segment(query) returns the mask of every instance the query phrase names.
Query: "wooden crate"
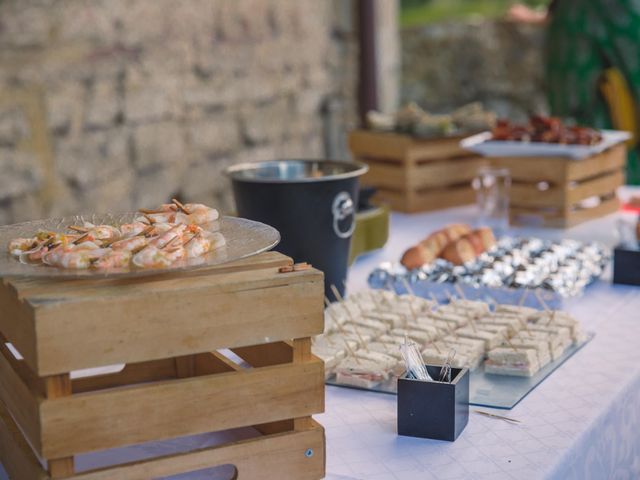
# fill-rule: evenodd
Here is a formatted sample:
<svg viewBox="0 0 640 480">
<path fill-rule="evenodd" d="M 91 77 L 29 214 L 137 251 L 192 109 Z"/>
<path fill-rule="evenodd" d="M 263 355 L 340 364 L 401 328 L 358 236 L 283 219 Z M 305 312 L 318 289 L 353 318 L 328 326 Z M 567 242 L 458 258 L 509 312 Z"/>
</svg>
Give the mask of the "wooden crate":
<svg viewBox="0 0 640 480">
<path fill-rule="evenodd" d="M 310 337 L 323 331 L 323 274 L 314 270 L 278 274 L 279 267 L 292 264 L 290 259 L 272 251 L 231 264 L 186 274 L 173 274 L 140 279 L 52 281 L 32 279 L 5 279 L 0 282 L 0 460 L 12 480 L 63 478 L 90 480 L 155 478 L 227 464 L 236 465 L 239 479 L 272 478 L 320 479 L 325 475 L 325 431 L 310 416 L 324 411 L 324 365 L 310 352 Z M 241 427 L 255 427 L 256 438 L 89 471 L 75 471 L 73 457 L 84 453 L 209 432 L 218 432 Z M 70 371 L 125 363 L 122 372 L 72 379 Z M 21 355 L 14 356 L 8 346 L 9 342 Z"/>
<path fill-rule="evenodd" d="M 565 228 L 618 211 L 619 205 L 615 190 L 625 182 L 624 170 L 626 162 L 626 148 L 624 144 L 619 144 L 602 153 L 585 159 L 575 160 L 563 157 L 531 158 L 490 158 L 492 166 L 509 168 L 512 177 L 511 200 L 511 212 L 512 222 L 517 224 L 528 223 L 551 227 Z M 592 199 L 592 205 L 583 203 L 587 199 Z"/>
<path fill-rule="evenodd" d="M 391 204 L 392 209 L 405 212 L 414 212 L 434 210 L 469 204 L 475 202 L 475 193 L 471 186 L 471 182 L 480 167 L 487 165 L 487 161 L 478 155 L 462 149 L 459 144 L 462 137 L 430 140 L 421 140 L 405 135 L 367 131 L 353 131 L 349 137 L 349 144 L 353 157 L 369 165 L 369 172 L 362 177 L 362 184 L 377 187 L 376 199 Z"/>
</svg>

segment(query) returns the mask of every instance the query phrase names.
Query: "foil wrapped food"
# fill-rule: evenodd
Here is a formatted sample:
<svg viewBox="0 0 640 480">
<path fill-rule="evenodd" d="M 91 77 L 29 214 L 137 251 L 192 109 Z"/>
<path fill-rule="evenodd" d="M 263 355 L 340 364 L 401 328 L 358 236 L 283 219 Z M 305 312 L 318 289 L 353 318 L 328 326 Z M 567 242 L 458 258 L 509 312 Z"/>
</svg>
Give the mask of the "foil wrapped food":
<svg viewBox="0 0 640 480">
<path fill-rule="evenodd" d="M 369 274 L 368 283 L 373 288 L 388 288 L 398 284 L 414 285 L 422 282 L 445 283 L 453 283 L 480 288 L 543 289 L 554 292 L 564 298 L 574 297 L 582 294 L 586 286 L 602 275 L 611 258 L 611 250 L 603 245 L 594 242 L 587 243 L 569 239 L 553 241 L 536 238 L 521 238 L 505 237 L 500 239 L 495 247 L 462 266 L 456 266 L 447 261 L 439 259 L 418 269 L 408 270 L 399 264 L 387 263 L 381 265 Z"/>
</svg>

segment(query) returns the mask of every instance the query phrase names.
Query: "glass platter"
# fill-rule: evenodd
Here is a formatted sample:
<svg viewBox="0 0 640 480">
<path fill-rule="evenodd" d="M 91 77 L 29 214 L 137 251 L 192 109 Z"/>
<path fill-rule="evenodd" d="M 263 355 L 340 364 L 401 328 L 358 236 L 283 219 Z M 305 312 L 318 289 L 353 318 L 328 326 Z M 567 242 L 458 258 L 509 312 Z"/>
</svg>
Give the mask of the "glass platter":
<svg viewBox="0 0 640 480">
<path fill-rule="evenodd" d="M 582 342 L 571 346 L 556 360 L 548 364 L 531 377 L 523 377 L 489 374 L 484 372 L 484 365 L 480 366 L 470 373 L 469 404 L 479 406 L 502 409 L 511 409 L 521 401 L 529 393 L 566 361 L 594 338 L 595 334 L 591 331 Z M 326 380 L 326 384 L 331 385 L 392 394 L 397 394 L 397 382 L 395 378 L 379 384 L 370 390 L 337 383 L 335 373 Z"/>
<path fill-rule="evenodd" d="M 222 217 L 209 228 L 220 232 L 225 237 L 226 245 L 200 257 L 177 262 L 168 268 L 144 269 L 133 266 L 121 269 L 99 270 L 78 270 L 64 269 L 43 265 L 24 264 L 10 255 L 7 249 L 8 243 L 15 238 L 34 236 L 40 230 L 47 230 L 59 232 L 67 231 L 69 225 L 82 225 L 85 221 L 95 224 L 106 224 L 114 226 L 132 222 L 139 213 L 126 213 L 124 214 L 100 214 L 76 216 L 35 221 L 0 227 L 0 277 L 18 276 L 25 277 L 81 278 L 124 277 L 142 276 L 189 270 L 213 266 L 237 260 L 272 249 L 280 240 L 280 234 L 276 229 L 262 223 L 235 217 Z"/>
</svg>

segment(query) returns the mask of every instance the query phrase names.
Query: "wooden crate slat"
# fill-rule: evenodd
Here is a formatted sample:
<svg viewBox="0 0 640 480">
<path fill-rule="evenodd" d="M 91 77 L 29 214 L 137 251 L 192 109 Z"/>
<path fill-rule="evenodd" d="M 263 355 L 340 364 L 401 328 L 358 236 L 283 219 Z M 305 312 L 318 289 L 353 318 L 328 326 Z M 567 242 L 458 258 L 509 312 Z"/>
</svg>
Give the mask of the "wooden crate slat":
<svg viewBox="0 0 640 480">
<path fill-rule="evenodd" d="M 455 138 L 431 140 L 426 140 L 422 141 L 416 140 L 407 154 L 407 159 L 409 164 L 418 164 L 433 161 L 439 161 L 445 159 L 457 159 L 467 157 L 477 157 L 477 154 L 471 152 L 460 147 L 459 143 L 463 137 L 455 137 Z"/>
<path fill-rule="evenodd" d="M 462 158 L 441 162 L 435 162 L 418 165 L 412 168 L 409 173 L 408 178 L 410 188 L 419 190 L 429 188 L 440 188 L 451 185 L 459 185 L 463 183 L 470 183 L 477 175 L 478 169 L 489 164 L 485 159 L 477 157 L 470 158 Z M 443 196 L 448 194 L 444 191 Z"/>
<path fill-rule="evenodd" d="M 625 144 L 619 144 L 595 156 L 579 160 L 570 161 L 567 165 L 567 180 L 578 180 L 599 175 L 604 172 L 620 170 L 626 165 L 626 148 Z"/>
<path fill-rule="evenodd" d="M 578 224 L 616 212 L 620 207 L 620 202 L 618 198 L 614 196 L 613 198 L 605 199 L 597 207 L 579 209 L 570 212 L 563 225 L 566 228 L 574 226 Z"/>
<path fill-rule="evenodd" d="M 254 367 L 261 367 L 292 362 L 293 360 L 293 346 L 285 342 L 274 342 L 270 343 L 236 348 L 231 349 L 233 352 Z"/>
<path fill-rule="evenodd" d="M 7 472 L 11 480 L 44 480 L 49 478 L 28 443 L 27 443 L 4 403 L 0 400 L 0 461 Z"/>
<path fill-rule="evenodd" d="M 312 361 L 304 363 L 284 365 L 162 382 L 153 384 L 86 394 L 45 401 L 41 403 L 42 455 L 46 458 L 57 458 L 79 453 L 128 445 L 149 441 L 252 425 L 319 413 L 323 410 L 324 366 L 322 362 Z M 139 423 L 140 418 L 145 418 L 143 430 Z"/>
<path fill-rule="evenodd" d="M 383 162 L 367 159 L 359 158 L 358 160 L 366 162 L 369 166 L 369 171 L 360 178 L 363 185 L 399 190 L 404 190 L 408 188 L 407 169 L 401 165 L 388 162 Z"/>
<path fill-rule="evenodd" d="M 575 204 L 587 198 L 594 196 L 603 196 L 611 193 L 615 193 L 618 187 L 624 184 L 625 179 L 625 175 L 623 171 L 619 170 L 602 176 L 585 181 L 580 182 L 573 187 L 570 187 L 567 193 L 567 203 L 571 205 Z"/>
<path fill-rule="evenodd" d="M 475 191 L 469 186 L 444 189 L 437 189 L 420 192 L 416 192 L 408 199 L 402 192 L 397 192 L 381 190 L 375 196 L 377 201 L 389 203 L 393 209 L 409 213 L 442 209 L 454 207 L 469 204 L 475 202 Z"/>
<path fill-rule="evenodd" d="M 360 130 L 349 133 L 349 147 L 355 156 L 382 159 L 401 163 L 408 162 L 413 163 L 457 157 L 474 156 L 477 155 L 463 148 L 459 145 L 464 136 L 432 139 L 419 139 L 404 134 Z"/>
<path fill-rule="evenodd" d="M 350 133 L 348 141 L 350 149 L 355 156 L 360 157 L 368 157 L 404 163 L 407 150 L 412 144 L 412 140 L 409 136 L 392 133 L 383 133 L 360 130 Z"/>
<path fill-rule="evenodd" d="M 5 279 L 0 279 L 0 304 L 2 307 L 2 311 L 0 315 L 0 331 L 15 347 L 30 365 L 37 365 L 37 358 L 35 336 L 35 321 L 33 317 L 31 307 L 20 299 L 20 296 L 13 285 L 12 285 Z"/>
<path fill-rule="evenodd" d="M 519 157 L 492 157 L 490 160 L 491 165 L 495 167 L 509 169 L 511 177 L 515 181 L 520 181 L 529 183 L 542 182 L 549 182 L 562 184 L 568 180 L 567 165 L 571 162 L 577 161 L 561 157 L 541 157 L 537 158 Z"/>
<path fill-rule="evenodd" d="M 619 208 L 620 203 L 617 197 L 604 199 L 597 207 L 585 208 L 574 210 L 564 213 L 559 209 L 541 210 L 536 208 L 522 207 L 511 207 L 510 212 L 513 223 L 520 224 L 527 218 L 538 218 L 543 221 L 544 226 L 556 228 L 569 228 L 586 221 L 601 217 L 608 214 L 616 212 Z"/>
<path fill-rule="evenodd" d="M 259 343 L 266 338 L 277 340 L 316 335 L 323 331 L 322 302 L 323 282 L 321 272 L 313 270 L 281 274 L 274 270 L 252 272 L 229 273 L 223 276 L 229 281 L 218 280 L 218 276 L 186 278 L 178 287 L 177 280 L 163 280 L 135 288 L 128 286 L 112 286 L 106 289 L 91 287 L 60 297 L 55 286 L 50 293 L 41 292 L 26 299 L 32 308 L 16 309 L 15 319 L 24 323 L 26 330 L 34 317 L 37 324 L 38 343 L 35 358 L 24 357 L 30 367 L 41 376 L 119 363 L 133 363 L 166 357 Z M 15 296 L 6 300 L 9 305 L 22 304 Z M 190 315 L 183 315 L 185 302 L 190 305 Z M 59 334 L 61 328 L 73 333 L 73 337 Z M 105 315 L 113 320 L 104 323 Z"/>
<path fill-rule="evenodd" d="M 33 393 L 12 367 L 12 356 L 8 349 L 4 348 L 0 351 L 0 402 L 4 403 L 24 432 L 30 443 L 38 450 L 41 449 L 39 416 L 38 411 L 40 398 Z"/>
<path fill-rule="evenodd" d="M 602 196 L 615 192 L 617 188 L 624 183 L 624 172 L 616 171 L 594 178 L 572 183 L 566 187 L 551 184 L 547 190 L 540 190 L 536 184 L 528 183 L 514 183 L 511 188 L 511 199 L 514 207 L 537 207 L 544 208 L 551 207 L 559 209 L 574 205 L 591 196 Z"/>
<path fill-rule="evenodd" d="M 524 207 L 557 208 L 563 208 L 565 201 L 565 189 L 558 186 L 550 185 L 548 189 L 541 191 L 535 183 L 513 183 L 510 192 L 511 203 L 513 208 Z"/>
<path fill-rule="evenodd" d="M 228 445 L 213 447 L 191 452 L 135 462 L 130 464 L 77 474 L 72 478 L 76 480 L 138 480 L 142 478 L 156 478 L 209 468 L 217 465 L 234 464 L 238 471 L 238 480 L 260 479 L 273 480 L 287 479 L 306 480 L 316 480 L 325 476 L 324 431 L 317 423 L 310 430 L 276 434 L 267 437 L 245 440 Z M 305 455 L 308 448 L 315 452 L 310 458 Z"/>
</svg>

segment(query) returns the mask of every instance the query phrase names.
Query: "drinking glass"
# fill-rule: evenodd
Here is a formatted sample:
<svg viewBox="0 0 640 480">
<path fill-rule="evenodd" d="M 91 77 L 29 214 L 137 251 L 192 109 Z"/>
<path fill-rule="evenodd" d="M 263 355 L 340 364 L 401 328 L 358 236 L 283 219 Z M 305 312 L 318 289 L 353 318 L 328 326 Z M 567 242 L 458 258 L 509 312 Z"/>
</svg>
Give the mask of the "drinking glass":
<svg viewBox="0 0 640 480">
<path fill-rule="evenodd" d="M 510 171 L 504 168 L 484 167 L 479 169 L 476 177 L 473 182 L 473 187 L 476 192 L 476 203 L 479 211 L 478 220 L 477 219 L 478 226 L 486 226 L 492 228 L 496 236 L 500 236 L 506 234 L 509 227 L 509 205 L 511 181 Z"/>
</svg>

